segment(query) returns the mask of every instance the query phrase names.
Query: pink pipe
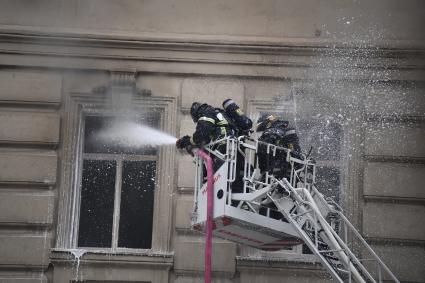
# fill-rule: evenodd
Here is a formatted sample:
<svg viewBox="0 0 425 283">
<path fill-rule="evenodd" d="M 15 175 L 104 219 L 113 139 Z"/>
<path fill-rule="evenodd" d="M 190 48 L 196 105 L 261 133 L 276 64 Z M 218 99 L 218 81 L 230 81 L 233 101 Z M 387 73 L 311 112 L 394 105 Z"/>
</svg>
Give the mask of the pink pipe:
<svg viewBox="0 0 425 283">
<path fill-rule="evenodd" d="M 206 152 L 201 149 L 199 149 L 196 154 L 200 156 L 206 162 L 207 172 L 207 208 L 206 233 L 205 256 L 205 268 L 204 275 L 205 283 L 211 283 L 211 278 L 212 256 L 212 240 L 213 220 L 212 222 L 213 216 L 214 188 L 213 167 L 213 163 L 211 158 Z"/>
</svg>

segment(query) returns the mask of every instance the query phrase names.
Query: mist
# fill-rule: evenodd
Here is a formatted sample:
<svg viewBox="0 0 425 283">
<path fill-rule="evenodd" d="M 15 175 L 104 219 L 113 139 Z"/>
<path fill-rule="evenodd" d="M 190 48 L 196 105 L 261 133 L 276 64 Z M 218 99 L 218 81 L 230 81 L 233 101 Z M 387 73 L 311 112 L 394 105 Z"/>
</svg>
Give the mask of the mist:
<svg viewBox="0 0 425 283">
<path fill-rule="evenodd" d="M 106 144 L 116 144 L 122 147 L 137 149 L 143 147 L 155 147 L 175 144 L 177 138 L 158 130 L 145 125 L 139 124 L 135 122 L 129 121 L 116 120 L 107 127 L 103 129 L 97 134 L 96 138 Z"/>
</svg>

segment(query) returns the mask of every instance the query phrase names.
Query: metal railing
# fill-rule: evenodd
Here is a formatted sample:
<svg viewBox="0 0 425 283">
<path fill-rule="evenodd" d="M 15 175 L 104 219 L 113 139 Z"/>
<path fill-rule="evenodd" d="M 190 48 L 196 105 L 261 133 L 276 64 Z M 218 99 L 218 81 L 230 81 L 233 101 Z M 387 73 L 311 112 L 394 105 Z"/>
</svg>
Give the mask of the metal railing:
<svg viewBox="0 0 425 283">
<path fill-rule="evenodd" d="M 316 178 L 316 165 L 314 160 L 303 155 L 294 156 L 289 149 L 266 143 L 244 136 L 237 138 L 229 137 L 222 138 L 204 146 L 205 151 L 209 153 L 216 162 L 228 162 L 227 186 L 228 196 L 227 204 L 231 205 L 234 201 L 239 202 L 237 207 L 241 208 L 244 203 L 252 213 L 259 213 L 260 208 L 264 206 L 264 201 L 271 200 L 287 220 L 293 224 L 305 242 L 337 281 L 342 282 L 352 282 L 353 278 L 357 282 L 383 282 L 385 274 L 385 280 L 399 281 L 344 215 L 341 207 L 330 198 L 326 198 L 315 188 Z M 278 179 L 270 171 L 260 172 L 258 156 L 260 144 L 262 148 L 261 154 L 269 155 L 274 159 L 278 158 L 287 162 L 290 175 Z M 351 251 L 348 234 L 352 235 L 356 241 L 362 244 L 362 253 L 368 252 L 368 258 L 359 258 Z M 197 159 L 197 166 L 195 200 L 198 189 L 202 188 L 204 175 L 201 161 Z M 241 193 L 232 193 L 232 184 L 237 178 L 242 178 L 243 188 Z M 238 158 L 243 158 L 243 176 L 236 172 Z M 372 262 L 376 263 L 377 268 L 373 275 L 366 265 Z M 266 215 L 261 215 L 269 217 L 270 213 L 269 209 Z M 343 236 L 339 235 L 338 231 L 342 231 Z M 274 195 L 279 190 L 279 196 Z"/>
</svg>

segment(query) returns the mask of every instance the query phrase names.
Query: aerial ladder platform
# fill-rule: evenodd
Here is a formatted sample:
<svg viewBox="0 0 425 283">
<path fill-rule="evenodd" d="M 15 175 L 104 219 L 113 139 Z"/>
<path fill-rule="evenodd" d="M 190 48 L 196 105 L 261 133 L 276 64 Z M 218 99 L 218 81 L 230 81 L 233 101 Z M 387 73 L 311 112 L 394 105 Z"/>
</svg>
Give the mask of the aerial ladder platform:
<svg viewBox="0 0 425 283">
<path fill-rule="evenodd" d="M 266 144 L 248 137 L 243 136 L 238 138 L 227 137 L 213 142 L 203 147 L 203 152 L 206 152 L 214 163 L 212 200 L 212 235 L 238 243 L 267 251 L 276 251 L 290 248 L 305 243 L 336 282 L 399 282 L 399 281 L 345 216 L 341 207 L 330 198 L 326 198 L 315 186 L 316 180 L 316 162 L 304 155 L 297 158 L 292 155 L 290 150 L 270 144 Z M 204 232 L 207 225 L 208 186 L 206 168 L 203 160 L 198 154 L 195 158 L 196 170 L 193 211 L 191 220 L 193 229 Z M 289 165 L 287 174 L 281 178 L 276 178 L 272 172 L 260 172 L 258 161 L 258 148 L 261 143 L 267 154 L 273 157 L 285 158 Z"/>
</svg>

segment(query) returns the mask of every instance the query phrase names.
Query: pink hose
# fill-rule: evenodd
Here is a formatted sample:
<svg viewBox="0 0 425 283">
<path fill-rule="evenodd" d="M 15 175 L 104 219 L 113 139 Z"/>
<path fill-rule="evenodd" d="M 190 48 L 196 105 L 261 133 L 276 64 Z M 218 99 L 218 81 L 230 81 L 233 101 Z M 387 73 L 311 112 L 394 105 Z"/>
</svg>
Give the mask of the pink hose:
<svg viewBox="0 0 425 283">
<path fill-rule="evenodd" d="M 207 172 L 207 209 L 206 232 L 205 255 L 205 268 L 204 275 L 205 283 L 211 283 L 212 251 L 212 240 L 213 220 L 212 222 L 213 216 L 213 203 L 214 201 L 213 196 L 214 188 L 213 167 L 213 163 L 211 158 L 206 152 L 201 149 L 199 149 L 196 154 L 200 156 L 206 162 Z"/>
</svg>

